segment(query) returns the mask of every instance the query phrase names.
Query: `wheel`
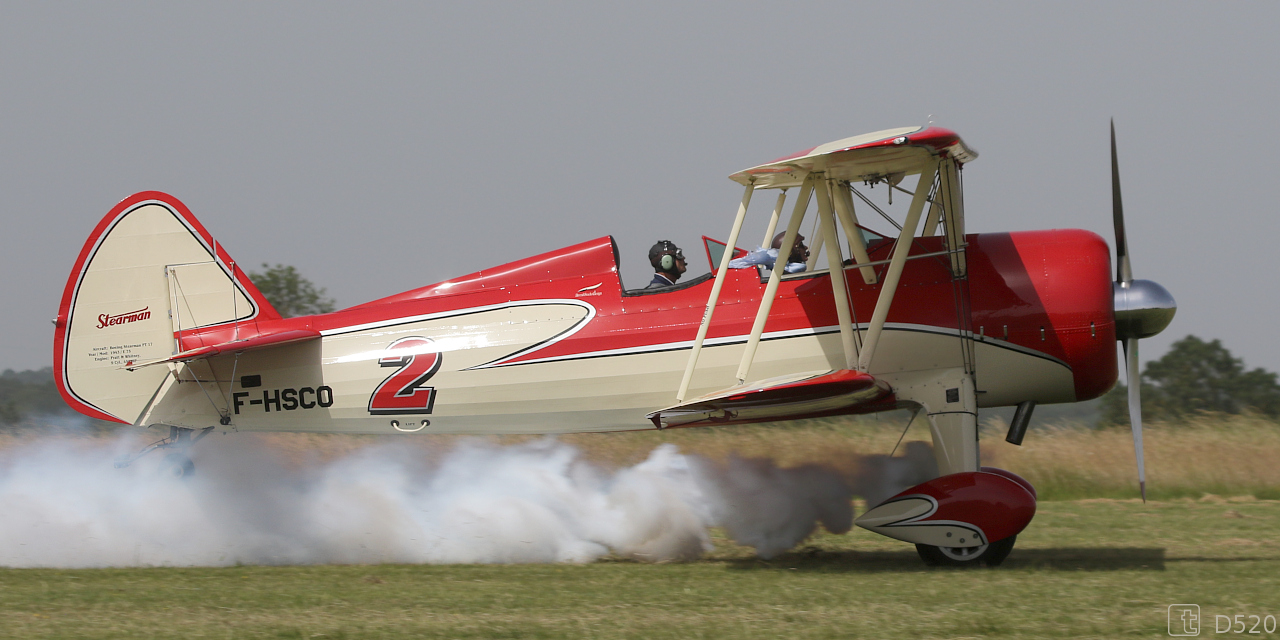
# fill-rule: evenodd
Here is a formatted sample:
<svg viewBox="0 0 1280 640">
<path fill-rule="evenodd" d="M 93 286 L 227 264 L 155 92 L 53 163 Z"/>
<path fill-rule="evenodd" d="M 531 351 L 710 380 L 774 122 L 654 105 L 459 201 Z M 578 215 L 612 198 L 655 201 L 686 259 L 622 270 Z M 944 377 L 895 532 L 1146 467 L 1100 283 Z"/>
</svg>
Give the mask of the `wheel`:
<svg viewBox="0 0 1280 640">
<path fill-rule="evenodd" d="M 942 547 L 920 544 L 916 545 L 917 552 L 923 561 L 930 566 L 972 567 L 984 563 L 989 566 L 999 566 L 1009 555 L 1016 541 L 1016 535 L 995 542 L 974 547 Z"/>
<path fill-rule="evenodd" d="M 1008 557 L 1012 550 L 1016 541 L 1016 535 L 1015 535 L 990 544 L 986 554 L 982 559 L 987 565 L 992 567 L 999 566 Z"/>
<path fill-rule="evenodd" d="M 161 468 L 163 474 L 176 479 L 180 479 L 190 477 L 194 472 L 194 465 L 190 458 L 183 454 L 177 453 L 170 453 L 164 457 Z"/>
</svg>

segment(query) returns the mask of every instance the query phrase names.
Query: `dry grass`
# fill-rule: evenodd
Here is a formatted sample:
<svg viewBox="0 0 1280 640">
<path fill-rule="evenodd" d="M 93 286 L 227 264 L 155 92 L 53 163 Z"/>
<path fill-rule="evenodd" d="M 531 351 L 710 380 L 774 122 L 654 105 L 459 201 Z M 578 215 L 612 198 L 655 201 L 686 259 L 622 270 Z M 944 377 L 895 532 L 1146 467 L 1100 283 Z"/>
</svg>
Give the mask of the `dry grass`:
<svg viewBox="0 0 1280 640">
<path fill-rule="evenodd" d="M 1156 499 L 1218 495 L 1280 499 L 1280 424 L 1253 416 L 1201 416 L 1178 424 L 1154 423 L 1144 429 L 1145 462 L 1149 496 Z M 786 466 L 818 462 L 853 473 L 872 457 L 892 452 L 905 424 L 905 415 L 900 419 L 813 420 L 746 427 L 733 427 L 622 434 L 580 434 L 561 438 L 579 447 L 593 460 L 619 465 L 635 463 L 661 442 L 674 442 L 684 451 L 721 459 L 731 454 L 771 458 Z M 1019 447 L 1004 442 L 1006 426 L 997 419 L 983 426 L 983 464 L 1008 469 L 1026 477 L 1037 489 L 1042 499 L 1074 499 L 1092 497 L 1128 498 L 1137 496 L 1137 474 L 1131 431 L 1124 429 L 1094 429 L 1068 424 L 1031 431 Z M 901 456 L 907 442 L 928 441 L 928 431 L 922 419 L 912 426 L 896 454 Z"/>
<path fill-rule="evenodd" d="M 558 438 L 582 450 L 585 458 L 606 467 L 622 467 L 640 462 L 659 444 L 673 443 L 683 451 L 721 460 L 731 455 L 769 458 L 784 466 L 815 463 L 831 466 L 852 477 L 893 450 L 906 423 L 906 413 L 875 417 L 811 420 L 759 425 L 616 433 L 563 435 Z M 1160 499 L 1214 495 L 1280 499 L 1280 424 L 1253 416 L 1202 416 L 1178 424 L 1152 423 L 1145 430 L 1145 457 L 1150 498 Z M 997 419 L 983 425 L 983 464 L 1009 469 L 1027 478 L 1038 489 L 1041 499 L 1128 498 L 1138 495 L 1131 431 L 1124 429 L 1094 429 L 1068 424 L 1032 430 L 1019 448 L 1003 441 L 1005 425 Z M 389 436 L 353 436 L 279 433 L 249 435 L 274 451 L 284 463 L 292 466 L 325 463 L 371 445 L 419 447 L 425 456 L 440 455 L 462 438 L 442 435 Z M 0 455 L 17 445 L 50 438 L 38 430 L 0 434 Z M 59 446 L 90 446 L 117 435 L 58 432 Z M 917 420 L 896 452 L 899 457 L 910 442 L 928 441 L 928 430 L 923 419 Z M 492 440 L 505 444 L 529 441 L 533 436 L 501 436 Z M 139 446 L 159 436 L 153 432 L 134 433 Z"/>
<path fill-rule="evenodd" d="M 1153 423 L 1143 431 L 1148 492 L 1153 498 L 1198 497 L 1208 494 L 1280 499 L 1280 424 L 1251 416 L 1204 416 L 1177 424 Z M 1136 466 L 1130 429 L 1093 430 L 1067 426 L 1029 434 L 1020 448 L 1001 441 L 983 448 L 984 463 L 1015 471 L 1030 480 L 1044 498 L 1063 499 L 1090 497 L 1131 497 L 1137 493 Z M 997 436 L 996 427 L 1003 433 L 1003 425 L 993 425 L 990 436 Z M 983 438 L 988 442 L 997 438 Z"/>
</svg>

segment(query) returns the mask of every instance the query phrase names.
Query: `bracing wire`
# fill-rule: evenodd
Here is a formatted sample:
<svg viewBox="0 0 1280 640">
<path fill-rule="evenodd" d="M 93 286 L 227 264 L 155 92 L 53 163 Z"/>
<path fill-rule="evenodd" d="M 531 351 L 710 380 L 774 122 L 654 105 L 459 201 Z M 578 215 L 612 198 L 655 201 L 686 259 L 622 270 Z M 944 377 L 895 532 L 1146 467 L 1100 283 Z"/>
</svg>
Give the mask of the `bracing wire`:
<svg viewBox="0 0 1280 640">
<path fill-rule="evenodd" d="M 898 448 L 921 410 L 921 408 L 917 406 L 912 412 L 907 424 L 890 454 L 889 455 L 891 458 L 896 452 L 897 448 Z"/>
</svg>

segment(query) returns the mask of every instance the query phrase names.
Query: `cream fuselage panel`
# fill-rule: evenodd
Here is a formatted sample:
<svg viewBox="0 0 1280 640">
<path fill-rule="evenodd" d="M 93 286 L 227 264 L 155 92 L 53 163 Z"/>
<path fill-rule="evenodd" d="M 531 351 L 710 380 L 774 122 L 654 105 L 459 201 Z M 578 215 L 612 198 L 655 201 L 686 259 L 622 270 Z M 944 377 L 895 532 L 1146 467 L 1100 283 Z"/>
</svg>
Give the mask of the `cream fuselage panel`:
<svg viewBox="0 0 1280 640">
<path fill-rule="evenodd" d="M 407 423 L 440 417 L 478 415 L 493 411 L 489 404 L 514 385 L 510 374 L 501 369 L 477 368 L 555 339 L 581 326 L 593 311 L 585 305 L 559 304 L 528 304 L 478 311 L 465 310 L 424 319 L 405 319 L 329 332 L 322 339 L 222 356 L 176 367 L 175 382 L 169 384 L 145 419 L 149 423 L 204 427 L 217 423 L 217 409 L 228 411 L 235 429 L 266 430 L 392 432 L 392 419 L 408 429 Z M 430 387 L 448 399 L 432 403 L 430 412 L 383 416 L 371 414 L 371 398 L 375 388 L 405 368 L 381 363 L 391 355 L 429 356 L 438 353 L 439 367 L 420 387 Z M 390 345 L 409 338 L 425 338 L 431 346 L 412 352 L 387 352 Z M 243 386 L 256 375 L 258 386 Z"/>
<path fill-rule="evenodd" d="M 462 311 L 442 317 L 398 321 L 332 331 L 322 339 L 220 357 L 179 366 L 142 423 L 202 428 L 219 424 L 217 408 L 228 411 L 233 429 L 361 433 L 543 433 L 651 429 L 645 414 L 672 401 L 689 354 L 688 345 L 663 345 L 627 353 L 603 352 L 538 362 L 537 350 L 552 340 L 569 337 L 592 320 L 594 310 L 587 305 L 532 301 L 483 311 Z M 411 338 L 427 338 L 440 357 L 439 369 L 422 384 L 435 394 L 430 413 L 374 415 L 370 400 L 378 387 L 402 369 L 381 364 L 392 344 Z M 832 332 L 766 336 L 750 372 L 754 380 L 798 371 L 842 368 L 843 358 L 839 335 Z M 914 363 L 942 367 L 958 363 L 959 349 L 956 336 L 916 331 L 889 330 L 877 361 L 878 374 L 890 382 Z M 1017 391 L 1058 389 L 1071 372 L 1062 364 L 988 344 L 978 346 L 979 359 L 1001 366 L 987 369 Z M 746 337 L 705 347 L 691 385 L 691 394 L 710 393 L 733 385 Z M 530 362 L 504 363 L 515 355 L 529 354 Z M 245 387 L 242 383 L 256 375 L 261 386 Z"/>
<path fill-rule="evenodd" d="M 1024 400 L 1031 400 L 1045 404 L 1075 401 L 1072 369 L 1064 362 L 1005 341 L 984 337 L 974 342 L 975 382 L 978 393 L 977 401 L 978 407 L 993 407 L 1013 405 Z M 896 388 L 895 382 L 904 374 L 921 371 L 963 368 L 963 353 L 960 340 L 954 333 L 934 328 L 905 325 L 889 325 L 886 329 L 869 372 Z"/>
<path fill-rule="evenodd" d="M 339 333 L 317 340 L 178 365 L 141 423 L 198 428 L 218 425 L 220 409 L 227 409 L 232 421 L 228 429 L 363 433 L 534 433 L 652 429 L 644 414 L 670 400 L 689 354 L 683 349 L 505 365 L 500 361 L 570 332 L 588 320 L 589 309 L 573 305 L 535 304 Z M 391 343 L 413 337 L 429 338 L 439 349 L 441 366 L 424 385 L 437 393 L 429 414 L 372 415 L 370 401 L 375 389 L 399 369 L 379 365 Z M 830 367 L 830 354 L 839 354 L 839 336 L 811 335 L 764 342 L 753 370 L 771 377 L 802 367 Z M 694 385 L 706 393 L 732 384 L 742 347 L 739 343 L 705 349 Z M 310 407 L 287 406 L 283 394 L 291 389 L 295 398 L 305 388 Z M 245 376 L 259 376 L 261 387 L 244 387 Z"/>
</svg>

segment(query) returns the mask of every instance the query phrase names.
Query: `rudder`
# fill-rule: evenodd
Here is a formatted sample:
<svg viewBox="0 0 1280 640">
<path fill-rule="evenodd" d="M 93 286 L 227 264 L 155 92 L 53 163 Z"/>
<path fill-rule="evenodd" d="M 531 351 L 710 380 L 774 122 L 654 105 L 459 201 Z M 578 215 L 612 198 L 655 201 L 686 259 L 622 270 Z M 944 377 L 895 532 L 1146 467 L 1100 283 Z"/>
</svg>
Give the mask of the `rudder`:
<svg viewBox="0 0 1280 640">
<path fill-rule="evenodd" d="M 55 324 L 54 364 L 56 381 L 66 403 L 90 417 L 132 424 L 143 413 L 171 369 L 159 365 L 128 371 L 126 365 L 168 357 L 178 352 L 176 332 L 229 323 L 248 323 L 281 317 L 181 202 L 162 192 L 141 192 L 122 201 L 103 218 L 84 245 L 66 285 Z"/>
</svg>

